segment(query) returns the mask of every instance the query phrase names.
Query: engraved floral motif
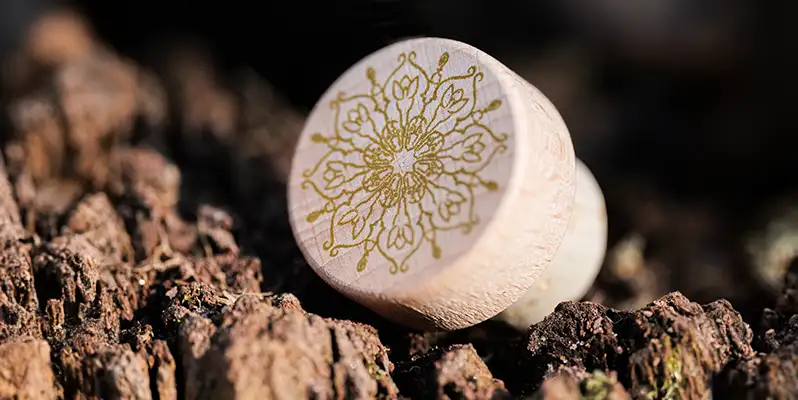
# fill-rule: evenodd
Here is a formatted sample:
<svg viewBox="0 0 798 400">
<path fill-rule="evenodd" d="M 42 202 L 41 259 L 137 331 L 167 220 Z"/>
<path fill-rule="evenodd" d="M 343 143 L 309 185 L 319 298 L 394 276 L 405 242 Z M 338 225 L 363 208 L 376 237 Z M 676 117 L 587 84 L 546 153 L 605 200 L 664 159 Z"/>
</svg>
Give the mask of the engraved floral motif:
<svg viewBox="0 0 798 400">
<path fill-rule="evenodd" d="M 454 230 L 468 235 L 480 220 L 474 209 L 475 194 L 481 191 L 497 191 L 499 184 L 483 177 L 483 171 L 496 155 L 506 150 L 507 133 L 496 134 L 483 122 L 485 115 L 500 108 L 502 101 L 479 102 L 477 86 L 484 76 L 473 64 L 460 74 L 449 73 L 449 53 L 442 53 L 434 70 L 427 71 L 416 62 L 416 53 L 412 51 L 398 55 L 396 66 L 384 80 L 378 80 L 376 71 L 369 66 L 364 74 L 370 85 L 368 92 L 351 95 L 340 93 L 330 104 L 335 116 L 330 134 L 314 133 L 311 137 L 312 145 L 325 146 L 325 152 L 315 165 L 303 172 L 303 189 L 313 191 L 324 200 L 324 206 L 308 213 L 306 221 L 329 220 L 328 233 L 322 248 L 332 257 L 337 257 L 342 249 L 358 248 L 363 252 L 356 269 L 363 272 L 373 257 L 382 257 L 388 262 L 391 273 L 407 271 L 409 259 L 425 246 L 434 258 L 441 258 L 443 251 L 438 242 L 439 233 Z"/>
</svg>

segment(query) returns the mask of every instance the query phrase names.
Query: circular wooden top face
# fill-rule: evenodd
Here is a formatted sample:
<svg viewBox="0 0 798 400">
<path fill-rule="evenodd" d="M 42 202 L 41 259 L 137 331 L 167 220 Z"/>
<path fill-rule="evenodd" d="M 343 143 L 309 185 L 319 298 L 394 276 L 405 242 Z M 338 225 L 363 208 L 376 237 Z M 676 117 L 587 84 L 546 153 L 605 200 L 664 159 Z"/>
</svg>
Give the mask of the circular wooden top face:
<svg viewBox="0 0 798 400">
<path fill-rule="evenodd" d="M 511 103 L 516 89 L 508 72 L 495 59 L 464 43 L 441 39 L 412 39 L 383 48 L 350 68 L 325 93 L 310 114 L 296 149 L 289 181 L 289 209 L 293 232 L 308 262 L 324 280 L 346 293 L 371 297 L 398 288 L 411 288 L 465 256 L 487 229 L 504 196 L 514 171 L 516 137 L 520 124 Z"/>
</svg>

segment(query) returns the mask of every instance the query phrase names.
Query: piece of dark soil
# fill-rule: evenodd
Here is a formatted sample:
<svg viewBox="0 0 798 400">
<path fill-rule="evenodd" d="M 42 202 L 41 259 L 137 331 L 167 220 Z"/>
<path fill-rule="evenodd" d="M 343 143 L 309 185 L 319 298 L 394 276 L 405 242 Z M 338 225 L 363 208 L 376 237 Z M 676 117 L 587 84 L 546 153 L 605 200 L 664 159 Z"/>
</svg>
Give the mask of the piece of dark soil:
<svg viewBox="0 0 798 400">
<path fill-rule="evenodd" d="M 716 382 L 716 393 L 727 398 L 753 399 L 758 398 L 787 399 L 794 398 L 798 390 L 798 262 L 793 261 L 784 281 L 784 286 L 774 308 L 765 310 L 764 316 L 754 344 L 758 352 L 755 357 L 728 365 Z"/>
<path fill-rule="evenodd" d="M 561 367 L 558 372 L 544 381 L 539 390 L 528 398 L 536 400 L 575 400 L 590 399 L 623 400 L 632 399 L 617 380 L 615 374 L 606 374 L 600 371 L 589 373 L 578 367 L 571 368 L 567 367 Z"/>
<path fill-rule="evenodd" d="M 393 377 L 404 394 L 415 399 L 500 399 L 511 398 L 502 381 L 495 379 L 475 350 L 472 345 L 454 345 L 444 348 L 439 348 L 413 358 L 399 366 Z"/>
<path fill-rule="evenodd" d="M 700 398 L 706 397 L 711 389 L 711 378 L 731 361 L 750 359 L 754 354 L 750 344 L 753 333 L 726 301 L 721 300 L 704 306 L 691 302 L 679 293 L 672 293 L 637 311 L 621 311 L 606 308 L 597 304 L 566 302 L 559 305 L 553 314 L 529 330 L 528 337 L 518 350 L 520 354 L 515 372 L 507 379 L 512 388 L 526 393 L 537 389 L 540 382 L 558 372 L 562 368 L 576 368 L 586 371 L 618 371 L 621 382 L 637 396 Z"/>
</svg>

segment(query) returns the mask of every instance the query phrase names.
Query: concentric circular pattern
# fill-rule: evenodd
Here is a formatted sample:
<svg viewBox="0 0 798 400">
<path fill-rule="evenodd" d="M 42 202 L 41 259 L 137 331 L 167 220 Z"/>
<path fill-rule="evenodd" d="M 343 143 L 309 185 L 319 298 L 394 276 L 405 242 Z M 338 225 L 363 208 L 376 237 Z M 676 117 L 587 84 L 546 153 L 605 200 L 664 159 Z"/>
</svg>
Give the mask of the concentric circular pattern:
<svg viewBox="0 0 798 400">
<path fill-rule="evenodd" d="M 417 327 L 460 328 L 490 318 L 515 300 L 531 285 L 557 251 L 570 215 L 574 191 L 574 157 L 569 135 L 559 115 L 545 97 L 492 57 L 466 44 L 450 40 L 426 38 L 403 41 L 380 50 L 354 65 L 324 94 L 310 114 L 296 150 L 288 187 L 292 227 L 307 261 L 322 278 L 342 293 L 401 323 Z"/>
</svg>

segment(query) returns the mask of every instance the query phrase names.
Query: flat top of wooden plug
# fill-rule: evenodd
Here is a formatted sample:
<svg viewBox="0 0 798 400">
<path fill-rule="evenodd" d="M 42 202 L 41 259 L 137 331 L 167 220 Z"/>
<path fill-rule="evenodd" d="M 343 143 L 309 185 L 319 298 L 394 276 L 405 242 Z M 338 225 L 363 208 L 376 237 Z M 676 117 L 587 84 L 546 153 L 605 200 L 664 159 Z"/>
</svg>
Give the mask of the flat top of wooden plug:
<svg viewBox="0 0 798 400">
<path fill-rule="evenodd" d="M 468 262 L 470 252 L 487 235 L 502 230 L 491 222 L 509 194 L 522 191 L 517 172 L 526 159 L 539 153 L 565 150 L 531 146 L 526 137 L 536 130 L 525 111 L 534 105 L 525 97 L 529 91 L 519 78 L 492 57 L 464 43 L 444 39 L 426 38 L 406 40 L 379 50 L 352 66 L 327 90 L 310 114 L 296 148 L 289 180 L 289 211 L 294 235 L 308 262 L 325 281 L 354 298 L 379 297 L 413 289 L 456 263 Z M 550 223 L 545 218 L 568 218 L 568 214 L 552 217 L 552 210 L 539 210 L 542 225 Z M 519 208 L 518 212 L 538 212 Z"/>
</svg>

